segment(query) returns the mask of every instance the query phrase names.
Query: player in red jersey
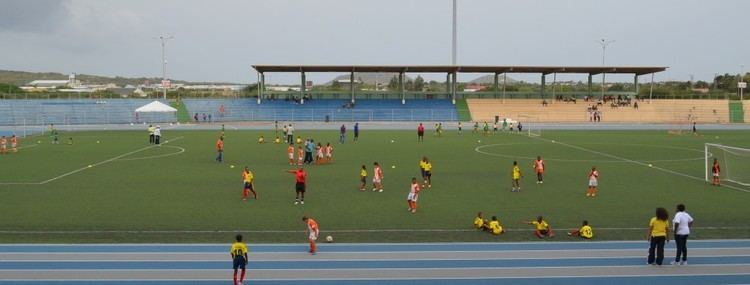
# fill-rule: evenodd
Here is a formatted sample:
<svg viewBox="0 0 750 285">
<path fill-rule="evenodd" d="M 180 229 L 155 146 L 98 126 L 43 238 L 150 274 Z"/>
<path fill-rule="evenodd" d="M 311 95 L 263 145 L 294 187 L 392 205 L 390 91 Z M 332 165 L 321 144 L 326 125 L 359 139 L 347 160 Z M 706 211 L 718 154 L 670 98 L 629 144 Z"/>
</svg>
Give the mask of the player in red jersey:
<svg viewBox="0 0 750 285">
<path fill-rule="evenodd" d="M 721 171 L 720 166 L 717 159 L 715 158 L 714 157 L 712 168 L 712 185 L 716 186 L 720 186 L 720 173 Z"/>
<path fill-rule="evenodd" d="M 417 207 L 417 203 L 418 195 L 420 191 L 420 186 L 415 177 L 413 177 L 410 189 L 410 191 L 407 197 L 408 206 L 409 206 L 408 210 L 412 213 L 416 213 Z"/>
<path fill-rule="evenodd" d="M 309 217 L 305 216 L 302 217 L 303 223 L 304 221 L 307 226 L 307 230 L 306 231 L 308 235 L 308 239 L 310 247 L 309 252 L 310 254 L 315 255 L 317 251 L 316 241 L 319 236 L 319 227 L 316 221 L 313 219 Z"/>
<path fill-rule="evenodd" d="M 542 184 L 543 182 L 543 175 L 545 168 L 544 160 L 542 160 L 541 156 L 538 156 L 536 160 L 534 162 L 534 168 L 537 175 L 537 184 Z"/>
<path fill-rule="evenodd" d="M 589 181 L 588 188 L 586 196 L 589 197 L 596 197 L 596 195 L 598 191 L 598 178 L 599 174 L 597 169 L 595 168 L 597 167 L 592 167 L 592 168 L 588 176 L 589 177 Z"/>
<path fill-rule="evenodd" d="M 299 169 L 286 171 L 295 175 L 295 182 L 296 182 L 295 186 L 296 196 L 294 204 L 300 204 L 304 205 L 304 198 L 306 190 L 306 173 L 302 167 L 297 168 Z"/>
<path fill-rule="evenodd" d="M 383 173 L 381 168 L 378 162 L 374 162 L 374 166 L 373 185 L 373 191 L 383 192 L 383 184 L 382 186 Z"/>
</svg>

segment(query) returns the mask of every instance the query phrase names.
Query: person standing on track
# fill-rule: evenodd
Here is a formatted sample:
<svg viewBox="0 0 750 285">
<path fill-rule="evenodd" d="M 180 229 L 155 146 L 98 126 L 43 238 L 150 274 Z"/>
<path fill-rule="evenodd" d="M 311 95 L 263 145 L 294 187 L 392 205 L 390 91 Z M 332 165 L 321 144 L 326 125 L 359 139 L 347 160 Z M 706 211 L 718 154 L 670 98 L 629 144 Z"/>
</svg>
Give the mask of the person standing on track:
<svg viewBox="0 0 750 285">
<path fill-rule="evenodd" d="M 232 258 L 233 262 L 233 268 L 234 272 L 233 275 L 234 285 L 241 285 L 244 280 L 246 272 L 246 266 L 248 262 L 248 258 L 247 253 L 248 252 L 246 244 L 242 242 L 243 236 L 239 234 L 236 237 L 236 241 L 232 245 L 230 250 L 230 254 Z M 238 281 L 238 271 L 241 267 L 241 274 Z"/>
<path fill-rule="evenodd" d="M 675 265 L 687 265 L 687 240 L 694 220 L 685 210 L 685 204 L 678 204 L 676 208 L 677 212 L 673 219 L 674 234 L 674 238 L 676 243 L 676 255 L 675 260 L 670 264 Z"/>
<path fill-rule="evenodd" d="M 295 187 L 296 197 L 294 202 L 294 206 L 300 204 L 304 205 L 304 200 L 306 189 L 306 178 L 307 174 L 301 166 L 295 170 L 287 170 L 287 172 L 295 175 Z"/>
<path fill-rule="evenodd" d="M 315 255 L 317 252 L 316 240 L 318 239 L 319 235 L 319 227 L 317 222 L 313 218 L 306 216 L 302 216 L 302 220 L 307 226 L 306 232 L 308 236 L 309 246 L 310 244 L 309 254 Z"/>
<path fill-rule="evenodd" d="M 669 216 L 666 209 L 661 207 L 656 209 L 656 216 L 650 219 L 647 239 L 650 244 L 648 253 L 647 262 L 650 265 L 656 265 L 661 266 L 664 258 L 664 248 L 665 242 L 669 242 L 668 220 Z"/>
</svg>

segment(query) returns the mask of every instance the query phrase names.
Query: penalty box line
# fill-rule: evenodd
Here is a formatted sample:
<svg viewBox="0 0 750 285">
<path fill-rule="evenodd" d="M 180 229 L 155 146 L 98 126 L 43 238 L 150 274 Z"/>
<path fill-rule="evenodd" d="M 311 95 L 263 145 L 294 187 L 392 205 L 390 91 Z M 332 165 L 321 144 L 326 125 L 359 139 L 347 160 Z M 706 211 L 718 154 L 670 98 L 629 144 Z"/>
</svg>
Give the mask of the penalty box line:
<svg viewBox="0 0 750 285">
<path fill-rule="evenodd" d="M 63 178 L 83 171 L 92 167 L 101 165 L 109 163 L 130 155 L 147 150 L 153 148 L 160 146 L 158 145 L 151 145 L 142 148 L 119 155 L 102 161 L 91 164 L 91 167 L 87 166 L 79 168 L 69 172 L 38 182 L 0 182 L 0 185 L 43 185 Z M 176 141 L 185 137 L 180 136 L 170 140 L 164 143 L 165 144 Z"/>
<path fill-rule="evenodd" d="M 611 154 L 589 149 L 571 144 L 559 141 L 555 141 L 554 144 L 560 144 L 564 146 L 582 151 L 591 153 L 635 164 L 659 170 L 664 172 L 683 177 L 704 182 L 705 182 L 704 178 L 699 177 L 668 169 L 652 165 L 650 166 L 646 163 L 626 158 Z M 737 187 L 730 185 L 725 184 L 721 186 L 723 186 L 735 190 L 750 193 L 750 190 L 745 189 Z M 538 137 L 529 137 L 533 139 L 554 143 L 551 140 Z"/>
</svg>

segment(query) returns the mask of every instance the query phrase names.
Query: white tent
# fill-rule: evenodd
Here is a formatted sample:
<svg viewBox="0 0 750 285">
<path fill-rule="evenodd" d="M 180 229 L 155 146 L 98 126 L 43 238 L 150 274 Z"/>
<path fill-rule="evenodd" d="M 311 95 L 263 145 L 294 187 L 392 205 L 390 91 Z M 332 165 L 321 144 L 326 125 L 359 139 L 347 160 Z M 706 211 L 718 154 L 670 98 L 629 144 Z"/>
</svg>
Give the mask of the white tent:
<svg viewBox="0 0 750 285">
<path fill-rule="evenodd" d="M 150 103 L 140 107 L 135 110 L 136 113 L 160 113 L 173 112 L 177 112 L 177 109 L 176 109 L 161 102 L 157 101 L 154 101 Z"/>
</svg>

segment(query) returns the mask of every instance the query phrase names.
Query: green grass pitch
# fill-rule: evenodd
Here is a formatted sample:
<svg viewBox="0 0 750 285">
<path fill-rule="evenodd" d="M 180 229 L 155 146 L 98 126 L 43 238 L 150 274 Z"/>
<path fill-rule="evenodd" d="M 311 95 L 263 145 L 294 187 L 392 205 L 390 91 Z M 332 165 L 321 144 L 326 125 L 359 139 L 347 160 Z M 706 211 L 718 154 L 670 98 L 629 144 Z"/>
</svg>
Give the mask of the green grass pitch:
<svg viewBox="0 0 750 285">
<path fill-rule="evenodd" d="M 298 131 L 299 135 L 334 144 L 334 161 L 331 165 L 308 166 L 309 183 L 305 206 L 294 204 L 294 181 L 283 144 L 256 144 L 257 136 L 274 137 L 273 131 L 227 131 L 225 163 L 215 163 L 214 144 L 219 131 L 164 131 L 164 138 L 170 142 L 161 147 L 148 147 L 146 132 L 114 131 L 61 133 L 61 145 L 51 145 L 47 136 L 22 139 L 19 153 L 0 156 L 0 242 L 226 242 L 237 232 L 245 234 L 250 242 L 305 242 L 301 217 L 306 214 L 317 218 L 324 235 L 334 235 L 337 242 L 506 241 L 535 240 L 530 227 L 523 222 L 542 214 L 557 232 L 556 240 L 575 240 L 563 234 L 586 218 L 593 226 L 597 240 L 645 239 L 647 223 L 657 206 L 665 207 L 672 213 L 677 203 L 684 203 L 696 220 L 693 238 L 748 238 L 750 229 L 744 224 L 750 193 L 724 187 L 719 188 L 669 171 L 700 178 L 704 175 L 703 146 L 706 141 L 747 148 L 750 134 L 739 131 L 712 131 L 699 136 L 674 136 L 662 131 L 545 131 L 541 138 L 507 134 L 485 136 L 448 130 L 441 138 L 428 133 L 425 142 L 417 143 L 415 131 L 363 131 L 359 142 L 339 145 L 337 131 Z M 425 154 L 434 164 L 433 188 L 421 191 L 418 214 L 408 213 L 406 199 L 411 177 L 419 177 L 418 160 Z M 384 193 L 358 191 L 358 169 L 365 163 L 370 174 L 375 160 L 384 166 Z M 510 232 L 498 237 L 471 230 L 471 221 L 478 210 L 488 218 L 495 214 Z M 254 173 L 260 200 L 241 201 L 241 169 L 248 165 Z M 585 198 L 588 170 L 595 165 L 600 171 L 600 193 L 596 199 Z M 518 160 L 523 172 L 521 193 L 510 193 L 510 171 L 513 160 Z M 531 161 L 539 154 L 546 160 L 545 184 L 536 184 Z M 74 145 L 64 144 L 72 136 Z"/>
</svg>

